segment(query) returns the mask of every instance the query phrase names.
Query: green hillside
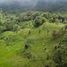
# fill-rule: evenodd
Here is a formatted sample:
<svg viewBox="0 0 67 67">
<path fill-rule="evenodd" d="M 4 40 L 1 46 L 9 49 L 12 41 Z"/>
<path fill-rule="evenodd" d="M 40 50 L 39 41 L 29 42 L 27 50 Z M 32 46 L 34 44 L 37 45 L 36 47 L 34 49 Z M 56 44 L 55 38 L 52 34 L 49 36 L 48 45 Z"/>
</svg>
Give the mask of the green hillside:
<svg viewBox="0 0 67 67">
<path fill-rule="evenodd" d="M 0 67 L 67 67 L 67 14 L 63 13 L 64 14 L 59 13 L 55 13 L 43 12 L 37 12 L 39 11 L 32 12 L 34 11 L 28 12 L 15 13 L 13 14 L 1 11 L 0 14 Z"/>
</svg>

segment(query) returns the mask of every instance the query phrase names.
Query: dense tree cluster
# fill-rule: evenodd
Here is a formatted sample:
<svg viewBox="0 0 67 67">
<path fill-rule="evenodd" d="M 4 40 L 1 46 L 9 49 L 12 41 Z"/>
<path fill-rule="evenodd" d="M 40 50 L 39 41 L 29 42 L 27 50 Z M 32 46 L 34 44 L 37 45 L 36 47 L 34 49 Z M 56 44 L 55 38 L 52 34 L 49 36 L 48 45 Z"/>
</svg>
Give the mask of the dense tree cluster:
<svg viewBox="0 0 67 67">
<path fill-rule="evenodd" d="M 56 48 L 53 55 L 53 59 L 56 64 L 57 67 L 67 67 L 67 46 L 66 48 L 67 40 L 67 35 L 65 35 L 64 38 L 58 46 L 60 46 Z"/>
</svg>

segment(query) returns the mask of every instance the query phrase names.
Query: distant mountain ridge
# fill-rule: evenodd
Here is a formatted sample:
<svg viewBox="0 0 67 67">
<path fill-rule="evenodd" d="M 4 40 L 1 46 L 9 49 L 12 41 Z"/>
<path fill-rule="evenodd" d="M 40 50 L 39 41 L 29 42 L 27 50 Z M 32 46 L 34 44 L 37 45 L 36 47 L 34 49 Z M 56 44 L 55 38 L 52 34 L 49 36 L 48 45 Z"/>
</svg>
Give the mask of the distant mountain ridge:
<svg viewBox="0 0 67 67">
<path fill-rule="evenodd" d="M 32 10 L 31 9 L 35 10 L 39 10 L 52 11 L 67 11 L 67 1 L 65 0 L 39 0 L 36 2 L 37 1 L 25 2 L 23 3 L 22 1 L 21 3 L 16 1 L 15 1 L 8 4 L 4 3 L 5 4 L 0 4 L 0 8 L 8 10 L 12 10 L 21 9 L 23 10 L 28 9 Z"/>
<path fill-rule="evenodd" d="M 50 0 L 44 1 L 45 0 L 41 1 L 38 1 L 38 2 L 35 8 L 37 7 L 37 9 L 45 10 L 50 11 L 67 11 L 67 1 L 65 0 L 55 0 L 51 1 L 53 0 L 48 1 Z"/>
</svg>

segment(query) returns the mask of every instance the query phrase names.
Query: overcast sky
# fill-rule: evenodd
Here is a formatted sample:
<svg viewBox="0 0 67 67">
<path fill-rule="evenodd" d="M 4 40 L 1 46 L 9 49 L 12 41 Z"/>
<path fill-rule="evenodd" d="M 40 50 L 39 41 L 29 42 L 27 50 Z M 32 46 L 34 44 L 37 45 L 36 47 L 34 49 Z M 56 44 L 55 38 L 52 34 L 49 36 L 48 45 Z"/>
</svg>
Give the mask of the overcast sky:
<svg viewBox="0 0 67 67">
<path fill-rule="evenodd" d="M 15 1 L 20 2 L 26 2 L 24 1 L 30 2 L 35 0 L 0 0 L 0 3 L 7 2 L 11 2 Z"/>
<path fill-rule="evenodd" d="M 15 1 L 21 3 L 27 2 L 30 3 L 36 3 L 38 1 L 43 1 L 41 0 L 0 0 L 0 4 L 4 3 L 8 3 L 15 2 Z M 61 1 L 59 0 L 42 0 L 44 1 L 48 1 L 46 2 L 53 1 L 55 2 L 56 1 Z M 67 1 L 67 0 L 61 0 L 63 1 Z"/>
<path fill-rule="evenodd" d="M 33 1 L 34 2 L 39 0 L 0 0 L 0 3 L 9 2 L 17 1 L 18 2 L 32 2 Z M 48 1 L 50 0 L 45 0 Z"/>
<path fill-rule="evenodd" d="M 14 2 L 15 3 L 16 2 L 21 5 L 34 5 L 32 6 L 36 5 L 36 4 L 38 0 L 0 0 L 0 4 L 2 5 L 3 4 L 10 4 Z"/>
</svg>

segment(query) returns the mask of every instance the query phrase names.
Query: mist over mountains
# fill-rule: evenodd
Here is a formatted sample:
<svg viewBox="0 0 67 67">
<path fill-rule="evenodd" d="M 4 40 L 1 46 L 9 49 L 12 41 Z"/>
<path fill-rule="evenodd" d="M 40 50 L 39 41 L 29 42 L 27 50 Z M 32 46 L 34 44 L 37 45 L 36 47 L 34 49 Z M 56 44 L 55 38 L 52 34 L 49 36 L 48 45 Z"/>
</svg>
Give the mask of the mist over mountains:
<svg viewBox="0 0 67 67">
<path fill-rule="evenodd" d="M 20 9 L 24 10 L 27 9 L 33 10 L 31 9 L 35 10 L 39 10 L 52 11 L 62 11 L 60 10 L 66 11 L 67 9 L 67 0 L 0 0 L 0 8 L 8 10 L 13 10 Z"/>
</svg>

